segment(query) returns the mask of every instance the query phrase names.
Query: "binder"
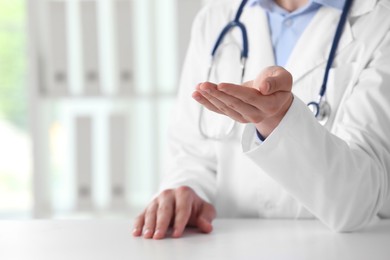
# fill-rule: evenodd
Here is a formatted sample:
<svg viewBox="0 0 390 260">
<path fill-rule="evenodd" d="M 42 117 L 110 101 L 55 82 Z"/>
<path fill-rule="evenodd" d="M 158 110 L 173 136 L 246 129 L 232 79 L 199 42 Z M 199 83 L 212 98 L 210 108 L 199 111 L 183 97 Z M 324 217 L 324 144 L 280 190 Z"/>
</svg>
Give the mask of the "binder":
<svg viewBox="0 0 390 260">
<path fill-rule="evenodd" d="M 110 126 L 109 143 L 109 156 L 110 160 L 109 165 L 109 170 L 111 181 L 111 205 L 113 209 L 121 209 L 125 208 L 126 200 L 126 176 L 128 156 L 127 144 L 128 136 L 127 121 L 125 116 L 121 114 L 111 114 L 109 121 Z"/>
<path fill-rule="evenodd" d="M 69 82 L 69 77 L 67 69 L 68 67 L 67 26 L 67 19 L 65 2 L 55 1 L 51 1 L 46 4 L 48 9 L 47 16 L 48 17 L 47 24 L 48 28 L 47 35 L 48 44 L 46 70 L 46 78 L 47 94 L 51 96 L 64 96 L 68 94 Z"/>
<path fill-rule="evenodd" d="M 83 94 L 89 96 L 95 96 L 101 94 L 101 76 L 99 66 L 100 62 L 99 51 L 98 22 L 97 15 L 97 5 L 96 1 L 80 1 L 81 27 L 82 48 L 83 58 L 84 84 L 84 89 Z"/>
<path fill-rule="evenodd" d="M 77 198 L 77 209 L 81 211 L 91 210 L 93 208 L 92 197 L 92 189 L 93 159 L 93 155 L 92 128 L 92 120 L 90 116 L 77 116 L 75 119 L 75 149 L 74 153 L 75 157 L 76 174 Z"/>
<path fill-rule="evenodd" d="M 116 43 L 116 52 L 118 67 L 116 74 L 118 85 L 118 93 L 121 95 L 128 95 L 134 93 L 134 37 L 133 20 L 134 20 L 132 15 L 133 9 L 133 5 L 131 1 L 127 0 L 119 0 L 115 1 L 114 14 L 115 12 L 114 18 L 115 34 L 117 38 Z"/>
</svg>

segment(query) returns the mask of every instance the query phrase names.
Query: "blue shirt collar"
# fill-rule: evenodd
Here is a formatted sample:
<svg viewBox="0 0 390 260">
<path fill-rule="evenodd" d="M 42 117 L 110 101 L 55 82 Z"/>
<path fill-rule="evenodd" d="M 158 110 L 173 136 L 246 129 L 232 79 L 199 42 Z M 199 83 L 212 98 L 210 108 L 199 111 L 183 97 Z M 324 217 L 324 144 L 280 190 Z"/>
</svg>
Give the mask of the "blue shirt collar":
<svg viewBox="0 0 390 260">
<path fill-rule="evenodd" d="M 342 10 L 346 0 L 309 0 L 308 4 L 311 4 L 316 3 L 323 6 L 327 6 L 332 7 L 337 9 Z M 248 3 L 248 5 L 253 6 L 258 4 L 263 7 L 263 8 L 268 10 L 271 9 L 274 3 L 273 2 L 275 1 L 271 0 L 249 0 Z"/>
</svg>

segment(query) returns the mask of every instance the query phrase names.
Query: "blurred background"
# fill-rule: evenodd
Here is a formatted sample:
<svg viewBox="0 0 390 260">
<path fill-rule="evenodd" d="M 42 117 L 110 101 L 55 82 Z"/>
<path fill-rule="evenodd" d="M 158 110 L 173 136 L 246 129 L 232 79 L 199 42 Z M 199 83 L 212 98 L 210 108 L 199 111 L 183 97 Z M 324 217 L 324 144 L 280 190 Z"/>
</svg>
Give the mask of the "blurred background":
<svg viewBox="0 0 390 260">
<path fill-rule="evenodd" d="M 0 219 L 51 218 L 101 218 L 134 217 L 146 204 L 156 190 L 164 161 L 166 130 L 170 112 L 176 93 L 180 70 L 188 43 L 192 20 L 206 0 L 0 0 Z"/>
</svg>

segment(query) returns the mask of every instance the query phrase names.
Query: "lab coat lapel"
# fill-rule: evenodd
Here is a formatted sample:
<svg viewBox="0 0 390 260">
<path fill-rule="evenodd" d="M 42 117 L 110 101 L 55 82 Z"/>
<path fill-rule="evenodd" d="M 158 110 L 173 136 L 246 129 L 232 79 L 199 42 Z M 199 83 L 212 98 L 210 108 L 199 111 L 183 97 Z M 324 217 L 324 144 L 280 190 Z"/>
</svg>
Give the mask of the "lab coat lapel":
<svg viewBox="0 0 390 260">
<path fill-rule="evenodd" d="M 334 37 L 335 32 L 341 15 L 340 11 L 332 8 L 321 8 L 314 17 L 313 19 L 298 41 L 287 63 L 286 68 L 292 73 L 295 83 L 308 73 L 317 67 L 325 64 L 327 60 Z M 336 55 L 344 50 L 347 45 L 352 42 L 353 38 L 351 30 L 350 24 L 347 22 L 345 27 L 337 49 Z"/>
<path fill-rule="evenodd" d="M 246 7 L 241 20 L 245 25 L 247 29 L 249 41 L 249 57 L 247 61 L 247 69 L 245 79 L 245 81 L 252 80 L 262 71 L 265 67 L 270 66 L 275 64 L 272 43 L 270 38 L 268 22 L 267 16 L 263 9 L 257 6 L 255 7 Z"/>
</svg>

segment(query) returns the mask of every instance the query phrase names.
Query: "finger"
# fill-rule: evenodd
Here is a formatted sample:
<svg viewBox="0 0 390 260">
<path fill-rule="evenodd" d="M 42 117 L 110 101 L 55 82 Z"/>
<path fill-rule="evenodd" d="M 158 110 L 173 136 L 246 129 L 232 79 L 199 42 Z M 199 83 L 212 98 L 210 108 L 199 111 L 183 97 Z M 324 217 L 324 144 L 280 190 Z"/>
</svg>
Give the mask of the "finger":
<svg viewBox="0 0 390 260">
<path fill-rule="evenodd" d="M 216 95 L 220 94 L 221 95 L 222 95 L 215 85 L 213 84 L 204 83 L 201 87 L 201 94 L 215 107 L 223 114 L 228 116 L 236 121 L 243 123 L 244 123 L 248 122 L 246 121 L 243 115 L 231 108 L 225 103 L 217 98 Z"/>
<path fill-rule="evenodd" d="M 156 203 L 152 203 L 148 208 L 145 215 L 145 222 L 143 234 L 144 238 L 152 238 L 153 235 L 155 230 L 156 222 L 156 217 L 157 213 L 158 203 L 154 202 Z"/>
<path fill-rule="evenodd" d="M 212 222 L 215 218 L 216 217 L 216 213 L 215 209 L 211 204 L 207 203 L 203 203 L 201 211 L 197 219 L 197 225 L 200 230 L 205 233 L 209 233 L 212 232 L 213 229 Z"/>
<path fill-rule="evenodd" d="M 253 82 L 255 81 L 252 80 L 250 81 L 245 82 L 241 85 L 243 86 L 246 87 L 250 88 L 248 87 L 252 88 L 253 86 Z"/>
<path fill-rule="evenodd" d="M 133 236 L 138 237 L 142 235 L 142 229 L 144 225 L 145 212 L 141 213 L 136 219 L 134 223 L 134 227 L 133 232 L 132 231 Z"/>
<path fill-rule="evenodd" d="M 293 80 L 292 76 L 287 70 L 282 67 L 278 66 L 271 66 L 262 71 L 254 81 L 253 86 L 259 90 L 263 95 L 270 95 L 277 92 L 281 91 L 285 91 L 290 92 L 292 88 L 292 84 Z"/>
<path fill-rule="evenodd" d="M 219 114 L 223 114 L 219 109 L 212 104 L 208 99 L 203 96 L 200 92 L 196 91 L 192 94 L 192 96 L 193 98 L 207 109 L 214 112 Z"/>
<path fill-rule="evenodd" d="M 172 236 L 176 238 L 180 237 L 182 235 L 185 228 L 188 223 L 189 220 L 191 215 L 191 211 L 193 200 L 193 198 L 191 194 L 192 190 L 188 187 L 180 187 L 176 192 L 176 202 L 175 217 L 173 231 Z"/>
<path fill-rule="evenodd" d="M 203 83 L 199 83 L 196 87 L 196 91 L 193 93 L 192 97 L 197 101 L 200 103 L 209 110 L 220 114 L 223 114 L 220 110 L 211 103 L 205 96 L 206 92 L 202 91 L 200 87 Z M 212 85 L 214 85 L 211 83 L 207 83 Z"/>
<path fill-rule="evenodd" d="M 271 116 L 278 112 L 281 108 L 284 103 L 291 99 L 291 92 L 284 92 L 280 91 L 275 93 L 271 95 L 265 96 L 261 94 L 258 90 L 251 88 L 244 88 L 240 86 L 228 84 L 229 85 L 220 85 L 219 90 L 227 94 L 235 97 L 241 100 L 245 103 L 247 103 L 253 106 L 262 112 L 262 114 L 254 115 L 253 120 L 257 119 L 261 121 L 262 118 Z M 245 89 L 245 91 L 242 90 Z"/>
<path fill-rule="evenodd" d="M 217 87 L 219 91 L 224 93 L 225 94 L 236 98 L 247 104 L 252 106 L 258 109 L 260 108 L 262 103 L 267 102 L 267 97 L 263 96 L 258 90 L 252 88 L 248 88 L 237 85 L 231 84 L 221 84 Z"/>
<path fill-rule="evenodd" d="M 200 103 L 209 110 L 217 113 L 220 114 L 228 116 L 234 120 L 243 123 L 247 122 L 246 121 L 242 115 L 235 111 L 231 109 L 225 104 L 214 97 L 206 93 L 202 93 L 202 99 L 204 99 Z"/>
<path fill-rule="evenodd" d="M 257 123 L 264 118 L 264 114 L 261 110 L 257 102 L 253 102 L 254 104 L 256 103 L 257 107 L 246 102 L 234 96 L 228 94 L 222 91 L 219 91 L 220 88 L 229 88 L 230 84 L 223 83 L 218 85 L 217 90 L 213 91 L 213 96 L 222 102 L 228 107 L 234 111 L 238 112 L 245 120 L 247 122 Z M 244 92 L 248 91 L 248 88 L 240 87 L 242 86 L 235 85 L 237 91 Z M 249 89 L 250 93 L 254 93 L 252 89 Z"/>
<path fill-rule="evenodd" d="M 155 231 L 153 237 L 155 239 L 161 239 L 165 237 L 167 231 L 172 218 L 175 205 L 174 198 L 171 191 L 170 193 L 164 195 L 164 191 L 163 193 L 161 199 L 159 202 L 159 204 L 157 212 L 157 218 Z"/>
</svg>

